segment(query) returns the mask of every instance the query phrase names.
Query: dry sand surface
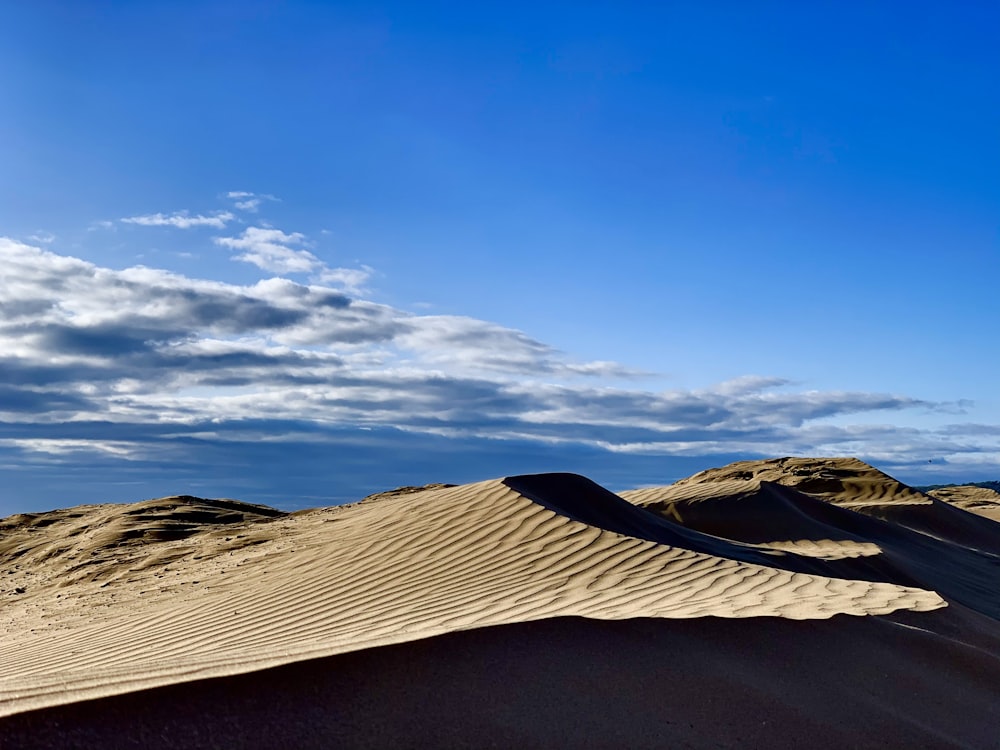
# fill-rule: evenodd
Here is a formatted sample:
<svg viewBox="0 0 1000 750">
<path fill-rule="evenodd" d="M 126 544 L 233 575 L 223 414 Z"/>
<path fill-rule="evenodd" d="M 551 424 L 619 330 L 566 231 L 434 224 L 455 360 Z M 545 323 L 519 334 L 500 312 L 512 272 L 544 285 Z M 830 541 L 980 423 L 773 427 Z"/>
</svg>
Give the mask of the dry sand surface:
<svg viewBox="0 0 1000 750">
<path fill-rule="evenodd" d="M 927 494 L 950 503 L 970 512 L 978 514 L 996 521 L 1000 521 L 1000 493 L 990 488 L 968 485 L 947 487 L 933 490 Z"/>
<path fill-rule="evenodd" d="M 854 459 L 778 459 L 734 464 L 666 486 L 615 495 L 581 476 L 564 474 L 522 476 L 455 487 L 403 488 L 347 506 L 288 513 L 235 501 L 172 497 L 126 505 L 85 506 L 0 520 L 0 747 L 956 747 L 1000 747 L 1000 524 L 942 496 L 927 496 Z"/>
</svg>

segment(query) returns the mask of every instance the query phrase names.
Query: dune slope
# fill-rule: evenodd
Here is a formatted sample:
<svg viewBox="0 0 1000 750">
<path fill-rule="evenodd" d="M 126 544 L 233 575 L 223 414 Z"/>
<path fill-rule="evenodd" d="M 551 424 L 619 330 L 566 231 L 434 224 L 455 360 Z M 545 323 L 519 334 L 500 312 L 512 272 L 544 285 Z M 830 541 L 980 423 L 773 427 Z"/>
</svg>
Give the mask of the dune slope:
<svg viewBox="0 0 1000 750">
<path fill-rule="evenodd" d="M 971 485 L 961 485 L 940 488 L 927 492 L 930 496 L 995 521 L 1000 521 L 1000 492 L 990 488 Z"/>
<path fill-rule="evenodd" d="M 856 459 L 781 459 L 757 462 L 743 462 L 699 474 L 670 486 L 624 492 L 623 497 L 676 525 L 727 540 L 751 544 L 759 548 L 819 559 L 827 575 L 895 583 L 935 590 L 945 598 L 1000 620 L 1000 525 L 911 489 Z"/>
<path fill-rule="evenodd" d="M 575 475 L 542 475 L 384 495 L 354 505 L 287 514 L 225 501 L 172 498 L 129 506 L 94 506 L 6 520 L 1 568 L 6 576 L 0 613 L 0 715 L 242 673 L 467 630 L 567 617 L 601 619 L 779 618 L 802 620 L 936 610 L 947 604 L 937 593 L 915 585 L 818 574 L 820 559 L 713 537 L 672 523 Z"/>
<path fill-rule="evenodd" d="M 742 461 L 704 471 L 670 485 L 671 496 L 693 501 L 702 496 L 720 491 L 733 492 L 757 482 L 770 482 L 783 485 L 841 507 L 892 523 L 932 537 L 995 553 L 1000 542 L 1000 527 L 986 519 L 910 487 L 855 458 L 785 458 Z M 664 487 L 626 493 L 630 500 L 642 505 Z"/>
<path fill-rule="evenodd" d="M 500 747 L 505 748 L 791 748 L 996 748 L 996 728 L 1000 723 L 1000 643 L 981 632 L 983 620 L 954 607 L 927 613 L 803 621 L 774 618 L 633 619 L 621 621 L 561 618 L 478 629 L 286 665 L 257 673 L 204 680 L 14 715 L 1 724 L 6 749 L 127 747 L 158 748 Z M 972 636 L 973 644 L 955 640 L 956 631 Z"/>
</svg>

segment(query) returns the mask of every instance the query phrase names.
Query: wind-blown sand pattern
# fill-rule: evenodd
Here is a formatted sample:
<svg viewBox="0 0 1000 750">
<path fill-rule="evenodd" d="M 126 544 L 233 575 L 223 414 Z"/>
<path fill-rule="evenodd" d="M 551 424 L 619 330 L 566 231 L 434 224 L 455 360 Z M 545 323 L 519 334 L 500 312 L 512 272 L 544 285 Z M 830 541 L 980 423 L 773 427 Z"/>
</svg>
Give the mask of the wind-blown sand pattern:
<svg viewBox="0 0 1000 750">
<path fill-rule="evenodd" d="M 285 707 L 285 718 L 314 706 L 318 698 L 299 696 L 298 680 L 319 685 L 344 706 L 368 694 L 346 676 L 364 672 L 402 680 L 409 654 L 433 654 L 436 666 L 474 683 L 479 658 L 517 666 L 519 677 L 491 689 L 498 695 L 540 689 L 529 656 L 574 680 L 579 668 L 550 643 L 560 626 L 598 671 L 613 668 L 606 655 L 627 661 L 621 646 L 635 637 L 658 639 L 635 679 L 655 679 L 643 670 L 675 670 L 672 644 L 711 656 L 705 632 L 767 641 L 766 632 L 785 632 L 787 638 L 839 640 L 832 632 L 879 640 L 890 627 L 899 651 L 945 630 L 962 664 L 979 654 L 978 672 L 955 676 L 955 688 L 1000 673 L 996 618 L 1000 617 L 1000 525 L 917 492 L 854 460 L 740 464 L 662 487 L 615 495 L 581 476 L 551 474 L 384 493 L 353 505 L 292 513 L 230 501 L 175 497 L 126 505 L 84 506 L 0 521 L 0 717 L 0 738 L 55 746 L 104 742 L 115 717 L 131 716 L 136 744 L 311 746 L 302 736 L 213 734 L 212 722 L 183 713 L 190 696 L 200 695 L 243 727 L 257 726 L 271 706 L 248 717 L 241 689 L 282 683 L 298 708 Z M 568 742 L 568 730 L 538 729 L 560 717 L 496 720 L 490 708 L 478 718 L 456 718 L 448 736 L 384 735 L 382 713 L 328 727 L 314 745 L 541 744 Z M 678 729 L 645 714 L 617 732 L 598 730 L 571 744 L 670 744 L 671 735 L 693 746 L 741 745 L 732 738 Z M 988 717 L 1000 719 L 995 699 L 974 706 L 958 733 L 974 742 Z M 142 738 L 141 720 L 154 706 L 179 706 L 168 730 Z M 573 704 L 615 701 L 593 686 Z M 733 657 L 737 674 L 764 658 L 758 653 Z M 480 673 L 480 688 L 467 683 L 457 706 L 492 681 Z M 912 728 L 914 741 L 925 741 L 938 730 Z M 805 725 L 797 719 L 797 730 L 759 741 L 787 741 Z M 863 743 L 844 727 L 828 736 Z M 945 529 L 936 535 L 924 528 L 943 517 Z M 786 665 L 776 669 L 785 681 L 794 680 Z M 723 692 L 747 681 L 737 677 Z"/>
</svg>

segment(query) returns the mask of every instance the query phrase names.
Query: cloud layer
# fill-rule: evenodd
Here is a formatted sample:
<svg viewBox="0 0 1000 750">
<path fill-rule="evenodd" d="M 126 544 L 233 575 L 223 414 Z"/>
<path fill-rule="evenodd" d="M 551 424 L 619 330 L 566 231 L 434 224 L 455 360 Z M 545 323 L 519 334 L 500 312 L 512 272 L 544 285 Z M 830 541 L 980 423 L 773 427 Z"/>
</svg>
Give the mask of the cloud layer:
<svg viewBox="0 0 1000 750">
<path fill-rule="evenodd" d="M 998 459 L 1000 437 L 995 430 L 952 427 L 931 431 L 889 425 L 894 413 L 955 408 L 894 394 L 800 391 L 780 377 L 744 377 L 699 390 L 654 391 L 642 388 L 638 374 L 611 362 L 579 362 L 520 331 L 469 317 L 415 314 L 355 296 L 368 271 L 329 268 L 306 247 L 306 237 L 267 227 L 248 227 L 234 236 L 214 238 L 215 243 L 235 251 L 234 257 L 277 275 L 244 286 L 139 266 L 117 270 L 0 237 L 0 457 L 65 465 L 88 455 L 128 462 L 189 461 L 195 446 L 274 444 L 344 445 L 347 433 L 360 445 L 371 444 L 373 467 L 379 460 L 377 452 L 421 438 L 438 446 L 536 446 L 533 450 L 595 455 L 627 465 L 639 458 L 789 454 L 856 454 L 890 465 L 915 467 L 933 458 L 972 465 Z M 182 227 L 231 221 L 225 216 L 152 215 L 146 224 Z M 848 417 L 865 423 L 846 427 Z M 500 462 L 490 473 L 506 473 Z"/>
</svg>

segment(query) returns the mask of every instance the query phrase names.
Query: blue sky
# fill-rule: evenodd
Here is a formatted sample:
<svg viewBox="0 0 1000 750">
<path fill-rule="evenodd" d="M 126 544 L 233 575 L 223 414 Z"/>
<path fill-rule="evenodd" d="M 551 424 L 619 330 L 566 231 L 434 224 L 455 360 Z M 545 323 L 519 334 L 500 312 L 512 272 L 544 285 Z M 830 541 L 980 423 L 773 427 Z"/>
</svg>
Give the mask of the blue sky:
<svg viewBox="0 0 1000 750">
<path fill-rule="evenodd" d="M 996 279 L 1000 270 L 1000 53 L 993 42 L 1000 12 L 988 4 L 616 3 L 36 3 L 0 7 L 0 464 L 1 512 L 186 492 L 291 506 L 346 500 L 400 484 L 471 480 L 527 471 L 578 470 L 615 489 L 669 480 L 743 456 L 852 453 L 912 482 L 1000 477 Z"/>
</svg>

